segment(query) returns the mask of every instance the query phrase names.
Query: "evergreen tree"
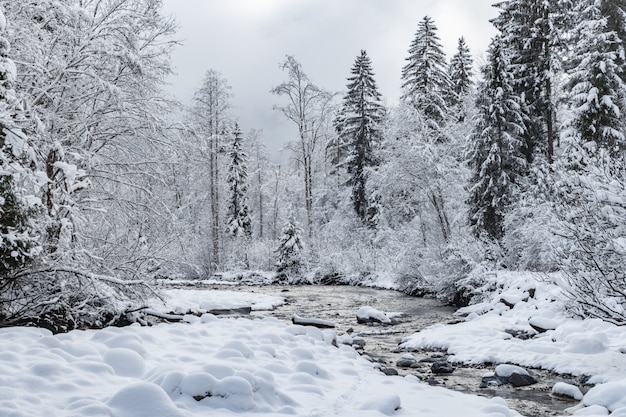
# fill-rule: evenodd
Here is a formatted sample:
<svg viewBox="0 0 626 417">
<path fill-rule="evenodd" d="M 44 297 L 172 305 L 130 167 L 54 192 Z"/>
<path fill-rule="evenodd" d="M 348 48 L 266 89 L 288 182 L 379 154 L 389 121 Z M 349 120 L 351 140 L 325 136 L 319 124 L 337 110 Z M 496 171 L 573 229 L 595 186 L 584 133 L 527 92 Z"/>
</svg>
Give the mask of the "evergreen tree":
<svg viewBox="0 0 626 417">
<path fill-rule="evenodd" d="M 514 85 L 516 94 L 520 97 L 525 126 L 524 141 L 524 152 L 528 162 L 532 162 L 536 152 L 546 156 L 549 163 L 553 162 L 554 142 L 556 135 L 555 106 L 554 89 L 556 84 L 554 80 L 561 72 L 560 58 L 562 54 L 564 37 L 563 33 L 568 16 L 566 12 L 570 0 L 545 1 L 541 0 L 506 0 L 495 4 L 501 11 L 499 16 L 492 21 L 501 32 L 503 48 L 511 52 L 511 67 L 515 81 Z"/>
<path fill-rule="evenodd" d="M 496 241 L 502 238 L 504 233 L 503 223 L 505 214 L 517 191 L 520 176 L 524 172 L 525 162 L 521 150 L 520 136 L 523 132 L 523 123 L 518 96 L 514 93 L 513 78 L 506 54 L 500 42 L 500 37 L 495 37 L 490 45 L 488 62 L 482 69 L 483 80 L 479 87 L 477 103 L 478 111 L 476 123 L 470 138 L 470 146 L 469 164 L 473 172 L 470 182 L 469 213 L 469 221 L 475 235 L 484 236 Z"/>
<path fill-rule="evenodd" d="M 229 187 L 230 195 L 227 217 L 227 231 L 232 237 L 251 236 L 251 223 L 247 201 L 248 173 L 247 161 L 248 157 L 243 149 L 243 138 L 239 126 L 236 124 L 234 129 L 232 145 L 228 155 L 230 163 L 228 169 L 227 182 Z"/>
<path fill-rule="evenodd" d="M 381 139 L 380 125 L 385 113 L 384 107 L 380 102 L 381 96 L 377 88 L 371 66 L 371 62 L 365 51 L 362 50 L 351 71 L 352 76 L 348 78 L 347 92 L 344 98 L 340 116 L 336 119 L 340 121 L 336 124 L 338 133 L 339 153 L 345 155 L 345 159 L 339 163 L 344 166 L 350 177 L 348 183 L 352 188 L 352 200 L 354 209 L 358 217 L 365 222 L 370 219 L 370 208 L 367 189 L 368 168 L 376 165 L 374 151 Z"/>
<path fill-rule="evenodd" d="M 453 95 L 450 79 L 447 70 L 446 58 L 442 48 L 435 23 L 430 17 L 425 16 L 418 26 L 415 38 L 412 42 L 408 51 L 409 55 L 406 59 L 408 63 L 402 68 L 402 92 L 401 99 L 416 108 L 425 118 L 429 128 L 438 133 L 445 123 L 448 115 L 447 107 Z"/>
<path fill-rule="evenodd" d="M 14 84 L 16 80 L 16 70 L 14 62 L 9 58 L 10 45 L 5 36 L 6 22 L 2 9 L 0 7 L 0 280 L 23 268 L 32 260 L 38 246 L 36 238 L 29 219 L 30 211 L 24 200 L 24 190 L 20 188 L 21 178 L 30 172 L 29 164 L 24 158 L 24 152 L 27 146 L 26 140 L 23 134 L 16 125 L 16 119 L 20 111 L 20 105 L 14 89 Z M 0 292 L 3 286 L 0 281 Z"/>
<path fill-rule="evenodd" d="M 626 86 L 623 80 L 625 73 L 622 65 L 624 54 L 623 43 L 617 32 L 609 27 L 607 18 L 602 11 L 602 2 L 589 0 L 579 2 L 575 10 L 580 16 L 580 23 L 576 26 L 577 41 L 572 54 L 572 68 L 568 85 L 570 93 L 568 99 L 572 112 L 571 118 L 567 123 L 568 129 L 563 135 L 574 150 L 578 144 L 586 147 L 593 152 L 589 147 L 606 149 L 613 157 L 620 156 L 625 147 L 625 124 L 622 117 L 626 109 Z"/>
<path fill-rule="evenodd" d="M 277 271 L 280 272 L 284 272 L 299 273 L 303 265 L 303 253 L 304 245 L 302 239 L 302 231 L 292 214 L 285 226 L 284 226 L 278 247 L 276 251 L 278 258 L 276 263 Z"/>
<path fill-rule="evenodd" d="M 465 38 L 461 37 L 458 42 L 457 51 L 450 61 L 449 74 L 452 85 L 453 95 L 453 104 L 459 109 L 458 122 L 464 122 L 466 115 L 466 109 L 464 105 L 464 101 L 469 95 L 472 90 L 474 83 L 473 78 L 473 62 L 470 51 L 465 42 Z"/>
<path fill-rule="evenodd" d="M 471 90 L 474 83 L 472 79 L 473 75 L 473 61 L 468 47 L 463 36 L 458 41 L 457 51 L 451 59 L 449 69 L 449 76 L 452 84 L 452 88 L 458 99 L 467 95 Z"/>
</svg>

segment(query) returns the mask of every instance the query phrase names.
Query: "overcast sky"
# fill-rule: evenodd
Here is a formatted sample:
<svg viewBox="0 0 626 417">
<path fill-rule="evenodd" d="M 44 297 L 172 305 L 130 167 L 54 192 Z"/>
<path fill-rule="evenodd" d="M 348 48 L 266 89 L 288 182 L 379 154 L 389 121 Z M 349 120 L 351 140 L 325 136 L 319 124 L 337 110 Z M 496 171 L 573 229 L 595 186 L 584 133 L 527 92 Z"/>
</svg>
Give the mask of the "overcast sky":
<svg viewBox="0 0 626 417">
<path fill-rule="evenodd" d="M 495 30 L 488 21 L 498 13 L 491 5 L 494 0 L 164 0 L 166 14 L 172 14 L 180 25 L 179 36 L 184 44 L 173 54 L 173 63 L 177 75 L 169 80 L 173 93 L 184 102 L 188 104 L 208 68 L 223 74 L 232 87 L 234 112 L 244 132 L 254 128 L 262 130 L 264 139 L 272 156 L 277 159 L 279 150 L 287 141 L 296 139 L 297 130 L 272 106 L 282 101 L 268 92 L 287 77 L 278 67 L 287 54 L 292 55 L 301 63 L 304 71 L 315 84 L 330 91 L 343 91 L 352 66 L 361 49 L 365 49 L 370 57 L 379 89 L 388 104 L 396 104 L 400 91 L 400 76 L 410 43 L 414 38 L 418 23 L 426 14 L 434 19 L 448 59 L 455 53 L 459 36 L 464 36 L 475 58 L 481 60 Z"/>
</svg>

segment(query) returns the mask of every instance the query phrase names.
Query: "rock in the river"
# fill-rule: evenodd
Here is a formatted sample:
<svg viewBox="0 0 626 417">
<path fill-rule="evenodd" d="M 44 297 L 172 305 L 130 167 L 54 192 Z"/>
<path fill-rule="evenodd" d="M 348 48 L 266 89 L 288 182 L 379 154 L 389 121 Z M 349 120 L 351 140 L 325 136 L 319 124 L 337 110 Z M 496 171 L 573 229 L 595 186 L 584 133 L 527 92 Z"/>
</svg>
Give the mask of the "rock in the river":
<svg viewBox="0 0 626 417">
<path fill-rule="evenodd" d="M 391 376 L 395 376 L 399 375 L 397 370 L 393 368 L 380 368 L 381 372 L 382 372 L 386 375 Z"/>
<path fill-rule="evenodd" d="M 522 375 L 517 373 L 513 373 L 510 377 L 509 379 L 509 383 L 514 387 L 520 387 L 535 384 L 538 382 L 535 378 L 529 375 Z"/>
<path fill-rule="evenodd" d="M 448 374 L 453 373 L 454 369 L 450 363 L 446 361 L 444 362 L 437 362 L 433 363 L 431 367 L 431 371 L 436 374 Z"/>
<path fill-rule="evenodd" d="M 410 354 L 405 354 L 397 361 L 396 366 L 403 368 L 415 368 L 419 366 L 417 360 Z"/>
<path fill-rule="evenodd" d="M 479 388 L 486 388 L 490 387 L 503 385 L 503 383 L 499 377 L 492 373 L 491 373 L 484 375 L 480 384 Z"/>
<path fill-rule="evenodd" d="M 388 324 L 392 324 L 391 319 L 384 312 L 377 310 L 372 307 L 368 306 L 364 306 L 359 308 L 356 314 L 357 322 L 363 324 L 375 323 Z"/>
<path fill-rule="evenodd" d="M 583 396 L 582 391 L 576 386 L 563 382 L 558 382 L 553 386 L 552 391 L 552 395 L 563 398 L 567 398 L 575 400 L 582 400 Z"/>
</svg>

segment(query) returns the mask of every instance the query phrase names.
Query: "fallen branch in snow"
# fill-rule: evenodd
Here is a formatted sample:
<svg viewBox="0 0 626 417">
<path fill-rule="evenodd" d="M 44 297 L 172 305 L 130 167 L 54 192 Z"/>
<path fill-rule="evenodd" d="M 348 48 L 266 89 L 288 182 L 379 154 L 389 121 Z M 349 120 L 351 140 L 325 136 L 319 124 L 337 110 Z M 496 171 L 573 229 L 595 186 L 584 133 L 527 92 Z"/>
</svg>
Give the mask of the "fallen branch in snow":
<svg viewBox="0 0 626 417">
<path fill-rule="evenodd" d="M 144 314 L 159 318 L 172 321 L 182 321 L 184 316 L 182 315 L 181 315 L 162 313 L 152 309 L 146 308 L 141 310 L 143 314 Z"/>
<path fill-rule="evenodd" d="M 294 314 L 292 317 L 292 323 L 297 325 L 312 326 L 320 328 L 335 328 L 335 323 L 321 319 L 309 318 L 304 318 Z"/>
</svg>

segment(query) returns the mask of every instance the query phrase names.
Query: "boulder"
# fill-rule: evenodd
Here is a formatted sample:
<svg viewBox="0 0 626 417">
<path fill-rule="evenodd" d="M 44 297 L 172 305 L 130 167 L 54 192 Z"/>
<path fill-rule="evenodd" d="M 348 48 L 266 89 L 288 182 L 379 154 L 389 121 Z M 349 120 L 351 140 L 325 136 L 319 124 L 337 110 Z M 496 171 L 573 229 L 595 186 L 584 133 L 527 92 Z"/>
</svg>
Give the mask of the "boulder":
<svg viewBox="0 0 626 417">
<path fill-rule="evenodd" d="M 417 361 L 412 355 L 408 354 L 403 356 L 396 362 L 396 366 L 403 368 L 415 368 L 419 366 Z"/>
<path fill-rule="evenodd" d="M 535 378 L 529 375 L 525 375 L 516 373 L 511 374 L 511 375 L 509 379 L 509 383 L 514 387 L 518 387 L 527 386 L 534 384 L 538 382 Z"/>
<path fill-rule="evenodd" d="M 399 375 L 397 370 L 393 368 L 380 368 L 381 372 L 388 376 L 395 376 Z"/>
<path fill-rule="evenodd" d="M 382 324 L 393 324 L 390 318 L 383 312 L 375 309 L 369 306 L 364 306 L 359 308 L 356 314 L 357 320 L 358 323 L 363 324 L 379 323 Z"/>
<path fill-rule="evenodd" d="M 431 371 L 436 374 L 449 374 L 453 373 L 454 369 L 452 365 L 448 362 L 446 361 L 444 362 L 437 362 L 433 363 L 431 367 Z"/>
</svg>

